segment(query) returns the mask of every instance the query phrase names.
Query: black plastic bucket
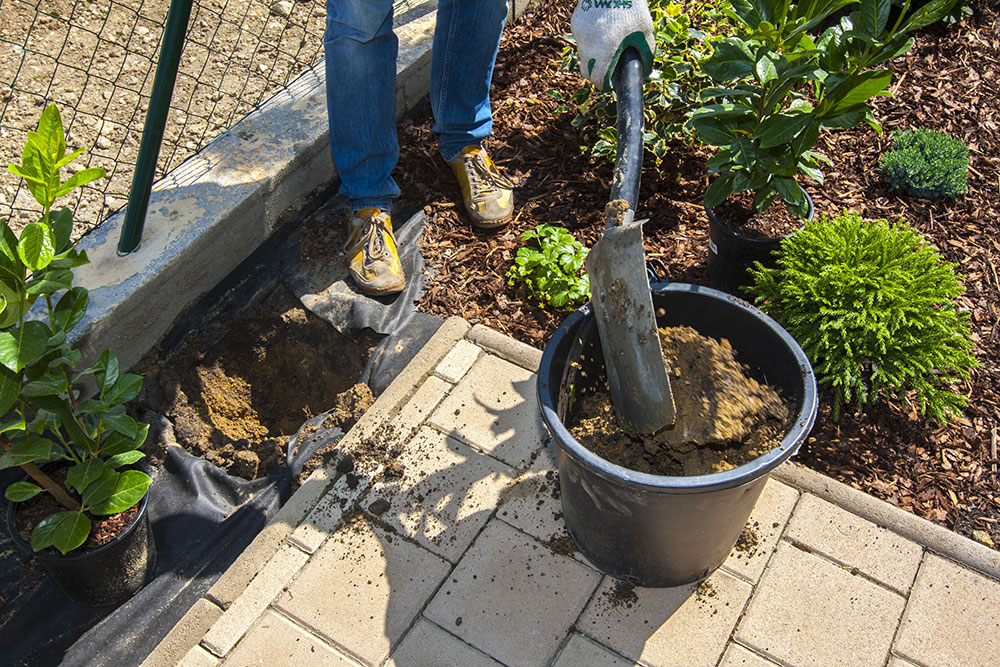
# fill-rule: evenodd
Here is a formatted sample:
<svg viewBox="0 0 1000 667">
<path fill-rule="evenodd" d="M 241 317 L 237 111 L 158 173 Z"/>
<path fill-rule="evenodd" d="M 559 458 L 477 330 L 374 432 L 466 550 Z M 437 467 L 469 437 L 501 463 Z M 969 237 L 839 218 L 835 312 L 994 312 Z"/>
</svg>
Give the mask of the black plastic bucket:
<svg viewBox="0 0 1000 667">
<path fill-rule="evenodd" d="M 767 268 L 773 268 L 776 264 L 776 252 L 780 249 L 781 241 L 789 236 L 762 239 L 745 236 L 734 231 L 716 217 L 712 209 L 705 207 L 709 223 L 709 250 L 707 266 L 709 276 L 718 288 L 731 294 L 745 298 L 747 296 L 743 288 L 752 282 L 749 272 L 750 267 L 758 261 Z M 815 214 L 812 200 L 807 193 L 808 207 L 807 220 L 811 220 Z"/>
<path fill-rule="evenodd" d="M 793 404 L 794 424 L 777 448 L 748 463 L 728 471 L 698 476 L 660 476 L 633 471 L 606 461 L 582 446 L 568 431 L 564 423 L 572 396 L 578 396 L 604 383 L 603 360 L 594 316 L 587 305 L 576 311 L 556 331 L 546 347 L 539 367 L 537 386 L 542 417 L 557 443 L 563 517 L 580 551 L 601 570 L 618 578 L 630 578 L 645 586 L 675 586 L 703 579 L 721 565 L 736 543 L 770 471 L 796 453 L 814 423 L 817 405 L 815 380 L 807 357 L 791 336 L 773 320 L 746 302 L 714 289 L 675 283 L 653 288 L 653 300 L 660 326 L 687 325 L 707 336 L 728 339 L 753 377 L 776 388 Z"/>
<path fill-rule="evenodd" d="M 15 527 L 15 515 L 16 503 L 8 503 L 7 526 L 14 542 L 22 551 L 36 558 L 60 590 L 74 602 L 87 606 L 105 606 L 119 604 L 132 596 L 145 584 L 155 565 L 156 551 L 148 520 L 147 505 L 148 492 L 139 503 L 139 512 L 132 524 L 112 541 L 94 550 L 64 555 L 58 553 L 34 552 L 18 533 Z"/>
</svg>

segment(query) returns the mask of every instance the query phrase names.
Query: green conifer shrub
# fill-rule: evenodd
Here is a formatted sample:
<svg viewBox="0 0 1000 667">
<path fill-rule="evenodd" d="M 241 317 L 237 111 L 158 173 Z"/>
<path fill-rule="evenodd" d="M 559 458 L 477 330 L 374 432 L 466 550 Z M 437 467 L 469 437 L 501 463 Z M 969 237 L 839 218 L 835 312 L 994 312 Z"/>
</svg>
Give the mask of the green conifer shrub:
<svg viewBox="0 0 1000 667">
<path fill-rule="evenodd" d="M 755 283 L 748 288 L 759 306 L 789 331 L 810 358 L 820 383 L 832 390 L 834 419 L 838 420 L 845 405 L 863 406 L 882 398 L 916 403 L 922 413 L 943 421 L 960 413 L 968 399 L 952 390 L 953 384 L 969 376 L 970 369 L 976 365 L 969 336 L 968 313 L 958 311 L 955 300 L 965 289 L 948 263 L 903 221 L 890 225 L 886 220 L 864 221 L 858 214 L 846 212 L 840 216 L 809 222 L 797 233 L 782 241 L 777 268 L 767 269 L 758 264 L 750 271 Z"/>
<path fill-rule="evenodd" d="M 968 160 L 968 148 L 961 142 L 939 131 L 920 128 L 896 132 L 893 137 L 893 149 L 883 155 L 880 170 L 891 190 L 900 191 L 907 195 L 931 199 L 953 199 L 967 192 Z"/>
</svg>

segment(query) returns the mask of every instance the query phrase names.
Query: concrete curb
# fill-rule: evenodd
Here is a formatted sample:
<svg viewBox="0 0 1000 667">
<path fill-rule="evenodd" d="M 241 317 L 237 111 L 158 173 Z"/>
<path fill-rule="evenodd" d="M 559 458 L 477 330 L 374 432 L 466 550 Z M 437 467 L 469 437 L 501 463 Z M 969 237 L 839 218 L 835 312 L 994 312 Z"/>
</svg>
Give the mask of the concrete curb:
<svg viewBox="0 0 1000 667">
<path fill-rule="evenodd" d="M 996 579 L 1000 579 L 1000 553 L 974 541 L 851 487 L 827 476 L 796 463 L 788 462 L 778 467 L 772 474 L 777 480 L 817 496 L 863 518 L 921 545 L 938 554 Z"/>
<path fill-rule="evenodd" d="M 482 325 L 475 325 L 468 332 L 464 338 L 481 347 L 485 350 L 531 372 L 537 372 L 542 356 L 542 351 L 523 343 Z"/>
</svg>

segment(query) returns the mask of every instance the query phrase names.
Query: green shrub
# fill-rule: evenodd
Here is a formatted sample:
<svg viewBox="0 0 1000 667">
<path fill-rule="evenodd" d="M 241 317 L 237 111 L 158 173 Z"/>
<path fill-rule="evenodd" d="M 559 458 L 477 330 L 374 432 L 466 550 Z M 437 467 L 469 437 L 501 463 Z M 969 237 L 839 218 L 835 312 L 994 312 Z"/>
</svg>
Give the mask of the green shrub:
<svg viewBox="0 0 1000 667">
<path fill-rule="evenodd" d="M 845 404 L 865 405 L 881 397 L 916 403 L 923 413 L 942 421 L 958 414 L 968 401 L 949 387 L 967 376 L 976 363 L 972 354 L 967 313 L 957 311 L 955 299 L 964 289 L 954 272 L 954 268 L 903 221 L 891 225 L 884 220 L 865 222 L 857 213 L 844 213 L 836 218 L 809 222 L 797 233 L 782 241 L 777 268 L 765 269 L 758 262 L 751 272 L 755 282 L 749 289 L 759 306 L 788 330 L 804 349 L 815 368 L 819 382 L 832 390 L 834 419 L 838 419 Z"/>
<path fill-rule="evenodd" d="M 509 286 L 522 282 L 543 305 L 550 305 L 555 308 L 572 308 L 587 302 L 590 297 L 589 279 L 586 273 L 580 274 L 589 251 L 565 228 L 542 224 L 532 230 L 526 231 L 520 237 L 522 241 L 535 241 L 539 247 L 526 246 L 519 249 L 513 265 L 507 274 Z"/>
<path fill-rule="evenodd" d="M 966 193 L 969 162 L 967 145 L 941 132 L 922 128 L 895 133 L 893 137 L 893 149 L 883 155 L 880 169 L 891 190 L 899 191 L 912 196 L 931 199 L 952 199 Z"/>
<path fill-rule="evenodd" d="M 724 0 L 650 0 L 648 4 L 653 18 L 657 48 L 654 58 L 654 70 L 644 87 L 645 145 L 658 166 L 666 156 L 670 142 L 691 141 L 692 131 L 685 126 L 686 116 L 691 109 L 699 105 L 699 94 L 712 83 L 701 71 L 700 62 L 711 53 L 709 39 L 726 34 L 729 21 L 723 10 L 729 4 Z M 549 92 L 558 100 L 566 102 L 558 111 L 574 110 L 576 114 L 571 124 L 578 127 L 588 125 L 595 129 L 596 139 L 590 150 L 592 155 L 614 158 L 617 145 L 615 95 L 609 91 L 599 91 L 585 82 L 568 100 L 559 92 Z M 574 72 L 578 67 L 575 47 L 569 47 L 563 51 L 563 67 Z"/>
</svg>

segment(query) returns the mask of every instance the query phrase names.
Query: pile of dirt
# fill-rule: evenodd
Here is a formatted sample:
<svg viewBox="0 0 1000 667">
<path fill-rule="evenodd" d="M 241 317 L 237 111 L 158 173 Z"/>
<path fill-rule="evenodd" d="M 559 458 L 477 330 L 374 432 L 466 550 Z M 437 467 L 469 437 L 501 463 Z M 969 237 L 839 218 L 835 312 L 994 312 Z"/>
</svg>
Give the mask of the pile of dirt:
<svg viewBox="0 0 1000 667">
<path fill-rule="evenodd" d="M 727 339 L 718 340 L 701 335 L 691 327 L 663 327 L 659 333 L 676 409 L 676 424 L 653 436 L 647 437 L 627 432 L 618 427 L 607 389 L 591 392 L 581 398 L 576 420 L 569 430 L 585 447 L 607 460 L 629 469 L 658 475 L 698 475 L 724 471 L 751 461 L 777 446 L 788 429 L 790 412 L 775 389 L 757 382 L 736 359 L 734 350 Z"/>
<path fill-rule="evenodd" d="M 287 442 L 309 418 L 334 408 L 329 418 L 346 431 L 372 402 L 371 391 L 355 385 L 375 343 L 375 337 L 356 343 L 338 333 L 333 327 L 304 308 L 285 287 L 280 285 L 257 298 L 242 314 L 220 320 L 187 339 L 182 347 L 160 358 L 154 351 L 138 367 L 145 377 L 144 392 L 139 401 L 143 408 L 166 417 L 172 423 L 177 442 L 187 450 L 243 478 L 252 480 L 265 475 L 284 462 Z"/>
</svg>

